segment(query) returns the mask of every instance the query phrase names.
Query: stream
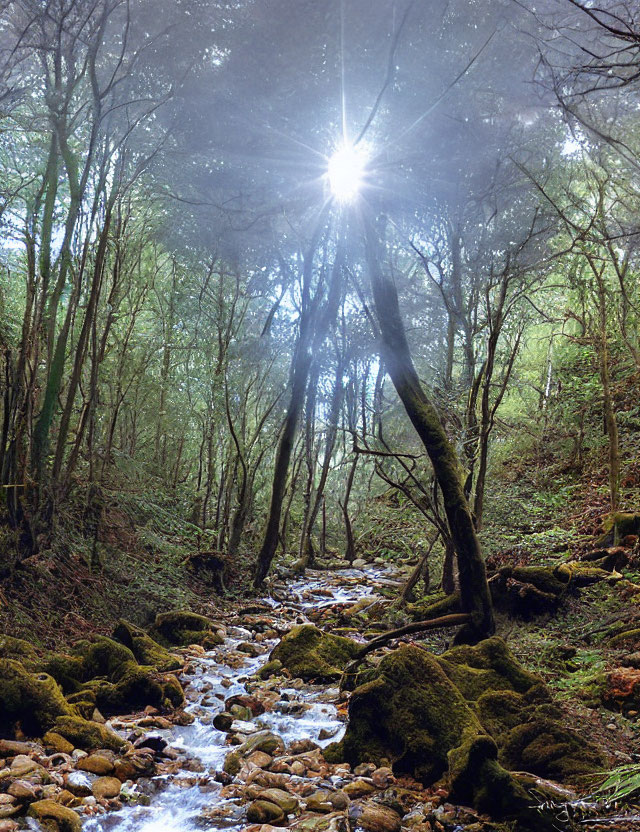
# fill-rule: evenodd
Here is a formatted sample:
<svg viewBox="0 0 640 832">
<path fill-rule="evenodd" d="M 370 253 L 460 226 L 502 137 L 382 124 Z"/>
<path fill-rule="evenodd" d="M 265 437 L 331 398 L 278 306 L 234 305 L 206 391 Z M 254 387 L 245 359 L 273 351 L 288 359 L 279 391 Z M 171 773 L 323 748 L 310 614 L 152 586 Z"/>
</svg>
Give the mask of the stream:
<svg viewBox="0 0 640 832">
<path fill-rule="evenodd" d="M 341 738 L 346 726 L 335 704 L 339 695 L 337 687 L 307 684 L 298 679 L 280 689 L 259 686 L 254 676 L 268 659 L 281 634 L 295 624 L 306 623 L 321 616 L 324 608 L 335 605 L 348 606 L 367 598 L 372 603 L 382 598 L 375 590 L 402 583 L 400 577 L 385 568 L 348 569 L 330 572 L 309 571 L 303 580 L 274 583 L 269 597 L 246 607 L 225 623 L 225 642 L 209 652 L 186 652 L 187 662 L 182 677 L 191 724 L 149 729 L 144 738 L 162 746 L 166 761 L 155 776 L 123 786 L 123 809 L 92 815 L 83 821 L 83 832 L 199 832 L 203 830 L 239 830 L 251 825 L 247 817 L 252 774 L 262 772 L 257 764 L 247 778 L 242 792 L 223 769 L 225 758 L 235 749 L 228 737 L 232 736 L 243 742 L 260 731 L 269 731 L 280 737 L 289 755 L 321 748 Z M 557 806 L 557 830 L 600 829 L 627 831 L 640 828 L 640 815 L 603 812 L 601 805 L 571 799 L 569 803 Z M 285 777 L 289 791 L 300 797 L 325 790 L 334 793 L 353 780 L 353 775 L 334 769 L 331 775 L 315 767 L 299 764 L 300 774 L 291 768 L 272 769 L 276 789 L 281 785 L 276 779 Z M 267 708 L 264 713 L 246 720 L 236 718 L 228 733 L 213 726 L 215 716 L 224 711 L 230 697 L 251 695 L 258 690 Z M 431 808 L 435 826 L 427 824 L 429 830 L 477 830 L 480 826 L 466 808 L 434 803 Z M 115 719 L 110 723 L 122 736 L 133 740 L 136 723 Z M 343 815 L 329 824 L 327 832 L 344 832 L 353 826 Z M 426 826 L 416 824 L 409 813 L 402 823 L 425 832 Z M 304 825 L 304 832 L 327 828 Z M 32 829 L 42 828 L 33 821 L 26 819 Z"/>
<path fill-rule="evenodd" d="M 182 677 L 188 702 L 187 711 L 196 718 L 191 725 L 150 731 L 148 735 L 160 736 L 167 741 L 169 750 L 179 754 L 170 772 L 137 783 L 134 791 L 148 795 L 150 805 L 130 804 L 119 811 L 93 817 L 83 823 L 84 832 L 186 832 L 204 829 L 239 829 L 246 825 L 246 804 L 225 797 L 223 785 L 215 779 L 232 747 L 226 744 L 227 734 L 212 725 L 213 716 L 224 710 L 224 699 L 249 693 L 246 686 L 249 679 L 267 660 L 278 639 L 264 640 L 259 645 L 264 651 L 261 655 L 252 657 L 237 651 L 238 645 L 253 641 L 254 633 L 242 626 L 227 626 L 227 637 L 223 645 L 200 656 L 192 657 L 188 666 L 189 674 Z M 273 708 L 249 723 L 235 722 L 239 733 L 268 729 L 279 735 L 287 748 L 296 740 L 311 740 L 321 747 L 340 739 L 345 729 L 333 702 L 339 690 L 322 685 L 298 685 L 294 687 L 284 688 Z M 271 597 L 262 600 L 270 607 L 269 616 L 286 626 L 306 621 L 306 612 L 337 603 L 353 603 L 367 596 L 375 599 L 372 583 L 387 577 L 381 569 L 363 571 L 351 569 L 337 573 L 308 572 L 306 578 L 286 586 L 278 585 Z M 321 788 L 323 784 L 320 778 L 312 778 L 313 785 Z M 304 703 L 304 709 L 297 713 L 299 703 Z"/>
</svg>

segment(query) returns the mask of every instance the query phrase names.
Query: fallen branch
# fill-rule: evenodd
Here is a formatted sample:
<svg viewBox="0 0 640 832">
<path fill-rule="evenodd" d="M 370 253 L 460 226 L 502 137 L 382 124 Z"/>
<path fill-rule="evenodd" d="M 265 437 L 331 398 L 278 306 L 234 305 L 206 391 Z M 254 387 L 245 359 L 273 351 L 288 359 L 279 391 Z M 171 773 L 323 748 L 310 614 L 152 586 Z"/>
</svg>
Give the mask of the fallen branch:
<svg viewBox="0 0 640 832">
<path fill-rule="evenodd" d="M 347 689 L 346 686 L 350 676 L 355 678 L 356 671 L 364 658 L 371 652 L 387 644 L 394 639 L 407 635 L 442 628 L 454 627 L 468 623 L 471 618 L 470 614 L 464 613 L 455 613 L 424 621 L 414 622 L 384 633 L 372 639 L 359 650 L 355 657 L 346 667 L 340 682 L 340 689 Z"/>
</svg>

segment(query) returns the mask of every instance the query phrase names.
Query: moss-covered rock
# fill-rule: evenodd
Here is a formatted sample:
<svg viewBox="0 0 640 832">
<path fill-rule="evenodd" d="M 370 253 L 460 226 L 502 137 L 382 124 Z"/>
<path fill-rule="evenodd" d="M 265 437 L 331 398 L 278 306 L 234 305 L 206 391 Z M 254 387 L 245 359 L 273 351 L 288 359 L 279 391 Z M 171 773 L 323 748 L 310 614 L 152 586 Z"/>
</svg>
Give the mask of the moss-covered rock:
<svg viewBox="0 0 640 832">
<path fill-rule="evenodd" d="M 81 688 L 85 675 L 82 657 L 78 656 L 72 656 L 64 653 L 52 652 L 45 657 L 40 664 L 40 669 L 53 677 L 61 686 L 64 694 L 75 693 Z"/>
<path fill-rule="evenodd" d="M 104 725 L 74 716 L 62 716 L 57 719 L 54 726 L 55 732 L 69 741 L 76 747 L 86 750 L 106 748 L 115 751 L 120 751 L 127 743 L 113 731 Z"/>
<path fill-rule="evenodd" d="M 183 706 L 185 700 L 182 688 L 175 677 L 157 673 L 154 668 L 140 665 L 134 662 L 125 662 L 112 677 L 115 681 L 102 678 L 90 680 L 76 696 L 84 697 L 89 701 L 93 696 L 95 704 L 102 713 L 109 715 L 138 710 L 149 705 L 158 708 Z"/>
<path fill-rule="evenodd" d="M 459 689 L 467 700 L 474 701 L 482 694 L 489 690 L 509 690 L 524 693 L 535 687 L 543 687 L 542 680 L 537 676 L 525 670 L 517 661 L 503 640 L 495 636 L 485 640 L 472 647 L 462 645 L 451 649 L 437 659 L 447 675 Z"/>
<path fill-rule="evenodd" d="M 473 647 L 456 646 L 438 658 L 418 648 L 402 647 L 384 657 L 376 668 L 367 672 L 368 681 L 355 689 L 350 702 L 348 727 L 343 740 L 324 751 L 329 761 L 391 763 L 396 774 L 410 774 L 428 785 L 446 776 L 452 789 L 454 801 L 473 802 L 477 808 L 499 817 L 525 812 L 525 792 L 521 784 L 509 775 L 508 770 L 527 770 L 537 775 L 572 782 L 583 775 L 602 769 L 606 761 L 597 749 L 561 724 L 559 710 L 549 702 L 549 694 L 540 678 L 522 668 L 500 638 L 491 638 Z"/>
<path fill-rule="evenodd" d="M 601 753 L 573 731 L 568 730 L 558 722 L 529 711 L 522 715 L 529 718 L 521 724 L 499 735 L 499 760 L 505 767 L 515 770 L 522 770 L 557 781 L 574 783 L 581 777 L 603 770 L 605 761 Z"/>
<path fill-rule="evenodd" d="M 38 654 L 34 646 L 26 640 L 5 635 L 0 635 L 0 659 L 13 659 L 19 661 L 28 669 L 33 669 L 38 662 Z"/>
<path fill-rule="evenodd" d="M 446 775 L 453 792 L 453 799 L 473 802 L 478 809 L 489 810 L 497 816 L 517 814 L 525 810 L 530 801 L 525 791 L 497 762 L 498 750 L 495 742 L 485 730 L 460 691 L 450 680 L 434 656 L 416 647 L 402 647 L 384 657 L 378 665 L 375 678 L 355 690 L 349 703 L 349 721 L 343 741 L 328 748 L 324 755 L 331 760 L 342 759 L 354 765 L 364 762 L 382 763 L 391 762 L 395 773 L 410 775 L 430 785 Z"/>
<path fill-rule="evenodd" d="M 577 734 L 561 724 L 562 714 L 550 701 L 548 690 L 540 678 L 522 668 L 502 639 L 494 637 L 471 647 L 465 646 L 455 647 L 439 657 L 438 661 L 448 676 L 471 704 L 484 727 L 495 740 L 499 750 L 499 762 L 510 770 L 525 770 L 542 777 L 572 782 L 584 775 L 602 769 L 605 765 L 605 760 L 601 753 Z"/>
<path fill-rule="evenodd" d="M 105 677 L 112 681 L 118 681 L 127 671 L 129 667 L 138 665 L 135 657 L 131 650 L 124 645 L 112 639 L 103 636 L 98 638 L 84 649 L 83 664 L 84 678 L 88 679 L 98 677 Z"/>
<path fill-rule="evenodd" d="M 30 736 L 41 736 L 54 725 L 58 717 L 71 715 L 75 713 L 72 707 L 65 699 L 62 692 L 55 679 L 44 673 L 32 674 L 18 661 L 10 659 L 0 659 L 0 731 L 10 733 L 20 726 L 23 732 Z"/>
<path fill-rule="evenodd" d="M 159 644 L 143 630 L 124 620 L 120 620 L 113 632 L 113 638 L 130 649 L 138 662 L 143 665 L 150 665 L 161 671 L 170 671 L 178 669 L 182 666 L 181 660 Z"/>
<path fill-rule="evenodd" d="M 186 646 L 190 644 L 198 644 L 209 650 L 225 641 L 221 634 L 214 631 L 212 622 L 204 616 L 189 611 L 179 610 L 156 615 L 155 624 L 151 634 L 162 644 L 169 646 Z"/>
<path fill-rule="evenodd" d="M 50 830 L 54 829 L 60 832 L 81 832 L 82 826 L 81 820 L 78 814 L 72 810 L 53 800 L 41 800 L 32 803 L 29 808 L 28 815 L 34 818 L 42 824 L 43 828 Z"/>
<path fill-rule="evenodd" d="M 301 625 L 295 627 L 285 635 L 269 656 L 270 662 L 279 661 L 293 676 L 308 680 L 314 679 L 324 681 L 339 679 L 347 664 L 355 657 L 361 646 L 354 640 L 326 633 L 311 625 Z"/>
</svg>

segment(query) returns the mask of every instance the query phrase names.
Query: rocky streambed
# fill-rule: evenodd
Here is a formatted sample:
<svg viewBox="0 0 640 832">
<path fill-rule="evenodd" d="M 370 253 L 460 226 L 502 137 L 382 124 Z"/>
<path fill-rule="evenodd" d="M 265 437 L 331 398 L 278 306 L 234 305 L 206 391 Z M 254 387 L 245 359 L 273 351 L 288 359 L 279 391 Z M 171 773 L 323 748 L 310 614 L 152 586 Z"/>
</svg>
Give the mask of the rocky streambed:
<svg viewBox="0 0 640 832">
<path fill-rule="evenodd" d="M 414 676 L 427 672 L 427 690 L 439 688 L 445 700 L 452 695 L 443 667 L 460 682 L 461 667 L 485 678 L 510 661 L 499 644 L 491 646 L 489 666 L 479 653 L 449 654 L 439 665 L 430 653 L 405 653 L 401 670 L 390 664 L 382 679 L 374 676 L 356 691 L 349 731 L 345 737 L 347 699 L 337 688 L 341 670 L 353 651 L 354 642 L 341 637 L 354 628 L 343 627 L 328 647 L 308 621 L 322 619 L 330 608 L 350 610 L 386 603 L 378 592 L 395 579 L 380 569 L 308 574 L 304 581 L 273 586 L 272 596 L 214 623 L 199 642 L 181 651 L 183 666 L 175 671 L 185 692 L 185 705 L 170 713 L 151 705 L 134 714 L 112 718 L 103 729 L 118 740 L 106 746 L 64 738 L 54 730 L 41 742 L 0 741 L 0 832 L 43 828 L 58 832 L 108 832 L 188 832 L 205 829 L 239 829 L 263 832 L 285 827 L 307 832 L 401 832 L 487 832 L 511 828 L 490 820 L 494 791 L 479 810 L 449 802 L 450 791 L 436 776 L 428 789 L 411 775 L 410 754 L 436 760 L 445 771 L 448 747 L 450 771 L 466 753 L 464 775 L 475 779 L 493 777 L 506 789 L 521 788 L 515 774 L 507 776 L 495 761 L 490 738 L 463 701 L 457 704 L 461 738 L 453 738 L 448 725 L 426 725 L 420 715 L 434 709 L 428 696 L 406 729 L 411 735 L 402 755 L 387 747 L 398 697 Z M 527 775 L 526 829 L 638 828 L 639 818 L 631 816 L 602 818 L 601 807 L 542 777 Z M 534 678 L 519 670 L 516 682 L 523 694 L 510 690 L 499 701 L 502 708 L 538 707 L 532 694 L 528 703 L 515 698 L 535 689 Z M 114 701 L 119 681 L 98 690 L 105 702 Z M 362 725 L 362 704 L 374 690 L 373 711 Z M 550 730 L 540 740 L 559 744 L 567 738 Z M 435 738 L 443 746 L 425 755 L 424 745 Z M 166 616 L 161 622 L 167 634 L 176 621 Z M 162 691 L 174 689 L 165 676 L 159 677 Z M 143 634 L 133 632 L 120 637 L 144 640 Z M 58 749 L 52 748 L 53 735 L 62 737 Z M 65 716 L 57 718 L 64 734 Z M 316 685 L 302 678 L 323 679 Z"/>
</svg>

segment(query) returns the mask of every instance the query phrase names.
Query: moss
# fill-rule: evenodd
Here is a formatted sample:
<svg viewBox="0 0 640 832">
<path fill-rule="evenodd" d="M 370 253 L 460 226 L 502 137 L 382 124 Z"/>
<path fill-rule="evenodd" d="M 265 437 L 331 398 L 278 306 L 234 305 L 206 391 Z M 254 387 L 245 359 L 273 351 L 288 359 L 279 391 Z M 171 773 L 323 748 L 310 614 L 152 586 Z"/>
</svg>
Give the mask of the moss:
<svg viewBox="0 0 640 832">
<path fill-rule="evenodd" d="M 185 698 L 183 689 L 178 680 L 173 676 L 168 675 L 164 678 L 162 685 L 164 700 L 164 704 L 174 708 L 182 707 L 185 703 Z"/>
<path fill-rule="evenodd" d="M 32 644 L 24 639 L 16 638 L 6 635 L 0 635 L 0 659 L 13 659 L 19 661 L 28 669 L 34 669 L 38 661 L 38 653 Z"/>
<path fill-rule="evenodd" d="M 35 674 L 29 673 L 20 662 L 10 659 L 0 659 L 0 730 L 9 732 L 13 731 L 19 724 L 25 734 L 32 736 L 42 736 L 55 722 L 58 717 L 73 714 L 74 710 L 65 699 L 55 679 L 45 673 Z"/>
<path fill-rule="evenodd" d="M 45 829 L 55 829 L 59 832 L 81 832 L 82 824 L 79 815 L 71 809 L 64 806 L 53 800 L 40 800 L 31 804 L 29 808 L 28 815 L 40 822 Z"/>
<path fill-rule="evenodd" d="M 293 676 L 307 680 L 314 679 L 326 681 L 339 679 L 348 662 L 353 659 L 361 647 L 358 643 L 350 639 L 325 633 L 312 625 L 301 625 L 294 628 L 282 638 L 270 655 L 270 662 L 279 661 L 283 667 L 287 668 Z"/>
<path fill-rule="evenodd" d="M 437 657 L 415 647 L 402 647 L 385 656 L 365 677 L 369 680 L 355 689 L 350 702 L 348 726 L 343 739 L 323 751 L 328 762 L 376 763 L 391 761 L 395 774 L 414 776 L 428 786 L 444 776 L 449 782 L 453 802 L 473 803 L 477 810 L 516 820 L 520 829 L 548 829 L 550 820 L 531 810 L 537 801 L 508 770 L 526 770 L 545 778 L 554 778 L 574 783 L 577 777 L 603 769 L 605 761 L 600 751 L 560 723 L 561 711 L 549 701 L 549 693 L 540 678 L 522 668 L 500 638 L 490 638 L 472 647 L 458 646 Z"/>
<path fill-rule="evenodd" d="M 181 610 L 157 614 L 152 634 L 161 644 L 168 645 L 185 646 L 189 644 L 199 644 L 208 650 L 224 642 L 224 638 L 218 633 L 213 632 L 212 622 L 204 616 L 187 611 Z"/>
<path fill-rule="evenodd" d="M 55 732 L 71 742 L 74 746 L 85 750 L 105 748 L 119 752 L 127 743 L 113 731 L 104 725 L 75 716 L 63 716 L 56 720 L 54 728 Z"/>
<path fill-rule="evenodd" d="M 534 716 L 531 720 L 513 728 L 502 736 L 499 741 L 500 750 L 499 759 L 507 768 L 524 770 L 542 777 L 558 780 L 562 782 L 575 782 L 576 778 L 603 770 L 606 764 L 604 756 L 593 746 L 586 742 L 576 733 L 565 728 L 553 720 Z"/>
<path fill-rule="evenodd" d="M 425 599 L 421 602 L 407 605 L 407 610 L 413 621 L 421 621 L 439 617 L 447 614 L 460 611 L 460 596 L 458 592 L 448 596 L 442 596 L 434 600 L 433 597 Z"/>
<path fill-rule="evenodd" d="M 497 637 L 484 640 L 475 646 L 457 646 L 444 653 L 438 660 L 446 674 L 462 692 L 466 699 L 474 701 L 483 693 L 489 690 L 511 690 L 521 693 L 527 692 L 533 687 L 542 685 L 541 679 L 523 668 L 517 661 L 503 640 Z"/>
<path fill-rule="evenodd" d="M 595 545 L 599 547 L 617 545 L 622 539 L 628 535 L 636 535 L 640 534 L 640 514 L 621 512 L 615 512 L 610 514 L 604 519 L 603 524 L 605 531 L 603 535 L 596 541 Z"/>
<path fill-rule="evenodd" d="M 242 759 L 239 753 L 235 752 L 230 752 L 225 758 L 223 766 L 223 771 L 230 776 L 236 776 L 242 767 Z"/>
<path fill-rule="evenodd" d="M 612 647 L 623 645 L 628 642 L 633 643 L 640 642 L 640 629 L 632 629 L 615 635 L 608 640 L 608 645 Z"/>
<path fill-rule="evenodd" d="M 152 665 L 160 671 L 169 671 L 179 669 L 182 665 L 181 660 L 159 644 L 140 628 L 124 620 L 119 620 L 112 637 L 130 649 L 138 662 L 144 665 Z"/>
<path fill-rule="evenodd" d="M 54 653 L 49 654 L 40 664 L 40 668 L 45 672 L 52 676 L 61 686 L 65 694 L 77 692 L 80 688 L 85 677 L 85 673 L 82 658 L 61 653 Z"/>
<path fill-rule="evenodd" d="M 390 760 L 396 775 L 408 774 L 429 786 L 445 775 L 457 800 L 473 803 L 477 808 L 499 817 L 527 816 L 532 800 L 526 792 L 498 762 L 498 748 L 459 689 L 448 677 L 435 657 L 415 647 L 400 647 L 379 662 L 375 678 L 355 690 L 350 701 L 348 726 L 343 740 L 325 750 L 325 758 L 331 762 L 344 760 L 355 766 L 363 761 L 378 764 Z"/>
<path fill-rule="evenodd" d="M 118 681 L 128 668 L 137 664 L 135 657 L 131 650 L 122 644 L 107 637 L 100 637 L 93 643 L 88 645 L 84 652 L 83 667 L 85 678 L 91 678 L 103 676 L 113 681 Z"/>
<path fill-rule="evenodd" d="M 261 679 L 266 679 L 273 675 L 279 674 L 283 668 L 282 662 L 277 659 L 266 662 L 257 672 L 256 675 Z"/>
</svg>

